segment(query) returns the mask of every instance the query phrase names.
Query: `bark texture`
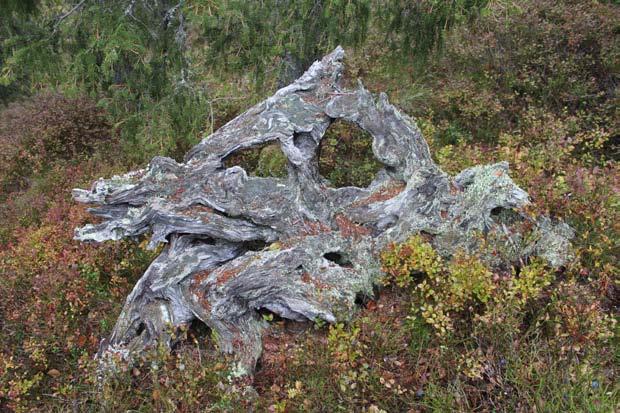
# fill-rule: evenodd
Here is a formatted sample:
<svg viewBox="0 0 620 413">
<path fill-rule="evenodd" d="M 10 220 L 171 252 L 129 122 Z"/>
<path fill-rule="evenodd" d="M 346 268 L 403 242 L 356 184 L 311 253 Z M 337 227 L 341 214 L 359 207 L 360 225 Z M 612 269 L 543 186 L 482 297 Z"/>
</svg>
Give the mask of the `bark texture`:
<svg viewBox="0 0 620 413">
<path fill-rule="evenodd" d="M 198 318 L 213 330 L 222 350 L 237 355 L 239 374 L 251 374 L 261 353 L 261 330 L 266 326 L 258 311 L 264 309 L 291 320 L 323 320 L 329 323 L 351 319 L 360 297 L 372 295 L 380 273 L 378 254 L 388 243 L 401 241 L 418 232 L 431 234 L 434 246 L 446 257 L 460 249 L 477 253 L 481 234 L 495 243 L 499 252 L 485 256 L 491 265 L 500 266 L 533 255 L 543 256 L 553 266 L 562 265 L 569 255 L 572 230 L 565 224 L 542 218 L 529 224 L 535 228 L 527 239 L 515 228 L 531 219 L 519 210 L 528 203 L 528 195 L 509 178 L 507 162 L 471 168 L 451 178 L 434 163 L 427 145 L 414 121 L 389 103 L 385 93 L 375 97 L 360 84 L 354 91 L 342 88 L 344 50 L 339 48 L 313 64 L 303 76 L 229 122 L 190 150 L 182 164 L 166 157 L 155 157 L 146 169 L 96 181 L 90 190 L 74 189 L 75 200 L 93 205 L 92 214 L 102 218 L 101 223 L 76 229 L 76 240 L 99 242 L 149 234 L 151 248 L 165 242 L 164 248 L 128 296 L 110 339 L 102 341 L 99 357 L 117 353 L 127 357 L 157 342 L 171 345 L 170 327 L 180 327 Z M 370 186 L 334 188 L 318 173 L 318 148 L 326 129 L 338 118 L 354 123 L 371 135 L 373 154 L 384 166 Z M 251 177 L 239 166 L 225 168 L 223 161 L 237 151 L 277 141 L 288 161 L 287 179 Z"/>
</svg>

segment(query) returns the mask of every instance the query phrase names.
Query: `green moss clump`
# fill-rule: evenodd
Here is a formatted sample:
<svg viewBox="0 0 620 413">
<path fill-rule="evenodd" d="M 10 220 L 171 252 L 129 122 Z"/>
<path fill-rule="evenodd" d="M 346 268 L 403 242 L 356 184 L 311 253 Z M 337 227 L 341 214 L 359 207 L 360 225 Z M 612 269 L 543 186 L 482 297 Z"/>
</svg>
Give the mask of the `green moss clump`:
<svg viewBox="0 0 620 413">
<path fill-rule="evenodd" d="M 287 174 L 287 160 L 284 154 L 278 145 L 270 145 L 263 148 L 260 153 L 256 170 L 256 175 L 263 177 L 285 177 Z"/>
</svg>

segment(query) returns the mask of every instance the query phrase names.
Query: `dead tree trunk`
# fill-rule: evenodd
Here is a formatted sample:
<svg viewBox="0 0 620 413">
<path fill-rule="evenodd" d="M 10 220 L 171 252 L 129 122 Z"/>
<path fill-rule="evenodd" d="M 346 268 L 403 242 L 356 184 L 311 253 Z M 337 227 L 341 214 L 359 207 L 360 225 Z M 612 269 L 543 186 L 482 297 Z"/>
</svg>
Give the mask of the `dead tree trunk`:
<svg viewBox="0 0 620 413">
<path fill-rule="evenodd" d="M 471 168 L 451 178 L 433 162 L 429 149 L 414 121 L 390 104 L 385 94 L 375 97 L 360 84 L 356 90 L 345 90 L 341 85 L 343 50 L 339 48 L 313 64 L 301 78 L 250 109 L 204 139 L 187 154 L 184 164 L 164 157 L 155 157 L 146 169 L 96 181 L 90 190 L 73 190 L 76 201 L 95 205 L 90 213 L 104 219 L 102 223 L 76 229 L 76 240 L 101 241 L 151 234 L 150 246 L 166 243 L 161 255 L 154 261 L 128 297 L 110 339 L 102 343 L 100 356 L 118 352 L 126 357 L 156 342 L 171 344 L 170 329 L 199 319 L 214 331 L 222 350 L 236 353 L 240 373 L 252 373 L 261 352 L 261 331 L 265 325 L 257 310 L 264 309 L 291 320 L 323 320 L 329 323 L 349 319 L 355 312 L 357 296 L 371 294 L 380 274 L 377 253 L 389 242 L 402 241 L 420 231 L 433 235 L 433 245 L 445 256 L 459 250 L 476 251 L 478 240 L 474 234 L 493 234 L 495 240 L 512 249 L 513 258 L 488 258 L 493 266 L 528 255 L 540 255 L 557 267 L 567 258 L 572 232 L 568 226 L 542 218 L 534 223 L 536 236 L 527 244 L 509 223 L 529 219 L 518 210 L 528 203 L 528 195 L 509 178 L 507 162 Z M 353 122 L 373 136 L 372 152 L 385 167 L 368 188 L 333 188 L 318 172 L 317 148 L 327 128 L 338 118 Z M 235 151 L 277 141 L 288 161 L 288 179 L 250 177 L 239 165 L 225 169 L 222 161 Z"/>
</svg>

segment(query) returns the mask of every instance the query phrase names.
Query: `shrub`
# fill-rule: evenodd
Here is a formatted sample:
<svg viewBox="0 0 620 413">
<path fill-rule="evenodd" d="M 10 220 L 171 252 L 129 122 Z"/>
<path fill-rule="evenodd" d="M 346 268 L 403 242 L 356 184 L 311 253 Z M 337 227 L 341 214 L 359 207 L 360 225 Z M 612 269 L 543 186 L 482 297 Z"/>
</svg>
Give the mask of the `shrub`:
<svg viewBox="0 0 620 413">
<path fill-rule="evenodd" d="M 339 385 L 342 392 L 346 392 L 350 389 L 355 389 L 359 383 L 367 379 L 368 373 L 362 364 L 363 352 L 363 346 L 359 339 L 360 329 L 356 327 L 347 330 L 342 323 L 340 323 L 329 327 L 328 342 L 328 350 L 333 361 L 332 365 L 334 369 L 340 376 Z"/>
<path fill-rule="evenodd" d="M 419 235 L 415 235 L 402 244 L 393 244 L 381 254 L 382 268 L 387 275 L 383 280 L 384 284 L 394 283 L 402 288 L 409 287 L 413 281 L 412 275 L 415 273 L 423 273 L 428 277 L 434 279 L 438 277 L 443 271 L 443 261 L 431 245 L 427 242 Z"/>
<path fill-rule="evenodd" d="M 504 307 L 509 305 L 521 309 L 529 302 L 538 298 L 545 287 L 549 286 L 554 277 L 539 259 L 535 259 L 523 267 L 517 275 L 514 269 L 511 276 L 503 277 L 494 274 L 488 266 L 478 257 L 458 252 L 447 261 L 436 253 L 433 247 L 418 234 L 399 245 L 390 245 L 381 255 L 383 270 L 387 275 L 383 280 L 386 285 L 393 283 L 402 288 L 412 286 L 416 274 L 418 281 L 413 287 L 415 300 L 412 305 L 413 317 L 420 317 L 428 324 L 432 326 L 437 334 L 442 336 L 455 330 L 455 324 L 467 319 L 462 317 L 464 313 L 475 313 L 482 317 L 495 306 Z"/>
<path fill-rule="evenodd" d="M 88 157 L 100 144 L 112 142 L 112 135 L 104 112 L 95 106 L 93 102 L 85 98 L 68 98 L 58 94 L 41 94 L 28 101 L 11 104 L 8 108 L 0 113 L 0 180 L 2 184 L 1 193 L 26 188 L 34 175 L 41 172 L 55 162 L 62 160 L 69 160 Z"/>
<path fill-rule="evenodd" d="M 554 278 L 553 274 L 545 269 L 542 261 L 537 259 L 532 261 L 529 265 L 523 267 L 520 272 L 518 277 L 512 281 L 512 283 L 508 292 L 509 297 L 518 300 L 519 304 L 524 305 L 530 300 L 535 299 L 539 296 L 544 288 L 550 285 Z"/>
<path fill-rule="evenodd" d="M 134 280 L 142 273 L 154 255 L 135 243 L 127 242 L 120 245 L 108 244 L 97 246 L 78 245 L 72 238 L 74 228 L 86 223 L 86 210 L 66 199 L 52 201 L 38 228 L 19 228 L 15 230 L 14 239 L 0 250 L 0 295 L 5 298 L 0 304 L 0 318 L 4 321 L 0 326 L 0 371 L 5 370 L 0 379 L 0 406 L 19 410 L 30 411 L 23 402 L 40 399 L 43 388 L 60 394 L 75 380 L 81 356 L 89 358 L 97 348 L 101 332 L 109 332 L 123 299 L 129 291 Z"/>
<path fill-rule="evenodd" d="M 588 286 L 582 285 L 573 280 L 560 283 L 552 294 L 549 306 L 543 317 L 543 323 L 549 328 L 548 333 L 553 347 L 558 350 L 563 358 L 571 356 L 582 357 L 586 355 L 591 356 L 593 350 L 609 343 L 614 336 L 614 331 L 617 321 L 611 315 L 606 313 L 600 300 Z"/>
</svg>

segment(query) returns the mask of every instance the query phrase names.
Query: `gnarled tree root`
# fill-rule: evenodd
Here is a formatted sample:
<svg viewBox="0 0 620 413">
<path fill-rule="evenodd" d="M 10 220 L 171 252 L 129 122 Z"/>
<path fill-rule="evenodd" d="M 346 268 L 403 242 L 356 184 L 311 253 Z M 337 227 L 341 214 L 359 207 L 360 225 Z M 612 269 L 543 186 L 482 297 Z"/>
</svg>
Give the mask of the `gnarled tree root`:
<svg viewBox="0 0 620 413">
<path fill-rule="evenodd" d="M 127 357 L 157 342 L 171 345 L 170 328 L 180 327 L 198 318 L 213 330 L 222 350 L 236 354 L 240 374 L 251 374 L 261 353 L 261 332 L 265 323 L 257 311 L 265 309 L 287 319 L 336 321 L 349 319 L 354 313 L 358 296 L 371 295 L 380 274 L 378 253 L 388 242 L 401 241 L 420 231 L 433 235 L 433 245 L 446 257 L 459 249 L 475 252 L 479 245 L 477 234 L 489 234 L 510 253 L 487 257 L 493 266 L 531 255 L 544 256 L 554 267 L 562 264 L 569 256 L 571 228 L 543 217 L 534 223 L 536 235 L 526 242 L 511 223 L 530 219 L 519 211 L 528 203 L 528 195 L 509 178 L 507 163 L 473 167 L 451 178 L 434 163 L 427 145 L 414 121 L 390 104 L 385 94 L 375 97 L 360 84 L 356 90 L 343 89 L 341 82 L 344 52 L 340 47 L 312 65 L 301 78 L 234 119 L 190 150 L 183 164 L 164 157 L 155 157 L 146 169 L 96 181 L 90 190 L 74 190 L 75 200 L 96 206 L 89 210 L 104 222 L 76 229 L 76 239 L 84 241 L 105 241 L 151 233 L 151 248 L 163 242 L 166 246 L 128 296 L 110 339 L 103 341 L 99 356 L 118 353 Z M 337 118 L 353 122 L 373 136 L 372 153 L 385 166 L 368 188 L 333 188 L 318 172 L 318 148 L 325 131 Z M 288 161 L 287 179 L 251 177 L 239 166 L 225 168 L 223 161 L 237 151 L 271 142 L 279 144 Z"/>
</svg>

